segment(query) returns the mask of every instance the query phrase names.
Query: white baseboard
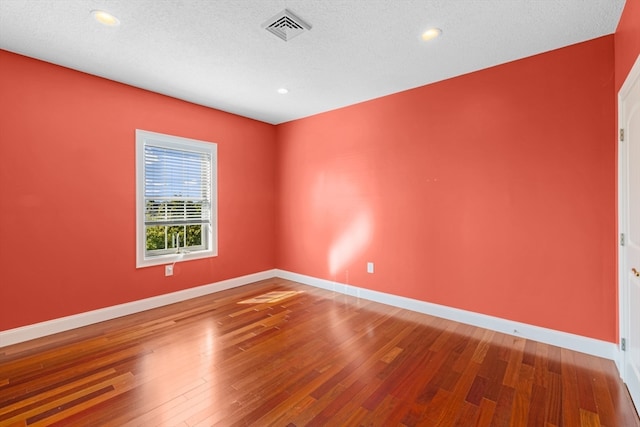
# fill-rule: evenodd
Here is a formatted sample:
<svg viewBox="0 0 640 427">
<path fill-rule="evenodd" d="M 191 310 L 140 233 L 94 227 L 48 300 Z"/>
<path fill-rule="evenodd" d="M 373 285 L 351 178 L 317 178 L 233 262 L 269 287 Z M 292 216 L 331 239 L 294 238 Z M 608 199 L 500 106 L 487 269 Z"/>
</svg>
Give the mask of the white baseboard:
<svg viewBox="0 0 640 427">
<path fill-rule="evenodd" d="M 618 364 L 619 354 L 616 344 L 591 338 L 491 316 L 404 297 L 380 292 L 282 270 L 276 270 L 277 277 L 344 294 L 447 319 L 491 330 L 581 352 L 592 355 L 612 360 Z"/>
<path fill-rule="evenodd" d="M 276 277 L 276 270 L 265 271 L 179 291 L 91 311 L 4 331 L 0 331 L 0 347 L 6 346 L 57 333 L 100 322 L 151 309 L 197 297 L 271 278 Z"/>
<path fill-rule="evenodd" d="M 582 336 L 513 321 L 400 296 L 385 293 L 282 270 L 274 269 L 171 293 L 65 317 L 0 332 L 0 347 L 6 346 L 100 322 L 170 304 L 267 279 L 277 277 L 328 290 L 393 306 L 439 317 L 561 347 L 612 360 L 619 366 L 620 355 L 616 344 Z"/>
</svg>

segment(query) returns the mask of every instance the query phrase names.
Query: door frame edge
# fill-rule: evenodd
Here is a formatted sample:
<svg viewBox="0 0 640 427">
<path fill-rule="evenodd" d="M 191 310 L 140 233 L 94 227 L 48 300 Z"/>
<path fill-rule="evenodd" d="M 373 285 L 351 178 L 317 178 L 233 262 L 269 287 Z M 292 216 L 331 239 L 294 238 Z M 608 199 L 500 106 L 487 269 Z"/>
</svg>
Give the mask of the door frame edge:
<svg viewBox="0 0 640 427">
<path fill-rule="evenodd" d="M 615 361 L 617 367 L 621 378 L 625 379 L 625 368 L 624 353 L 621 347 L 621 341 L 627 334 L 629 325 L 625 323 L 624 315 L 625 311 L 623 304 L 624 300 L 623 296 L 626 295 L 625 281 L 626 273 L 626 259 L 622 256 L 624 248 L 620 243 L 620 235 L 627 232 L 626 199 L 623 194 L 627 189 L 623 179 L 623 175 L 627 170 L 627 165 L 623 162 L 626 158 L 621 146 L 624 141 L 620 141 L 619 134 L 619 130 L 624 127 L 624 117 L 622 113 L 622 101 L 629 92 L 635 79 L 640 78 L 640 55 L 638 55 L 635 61 L 617 94 L 617 107 L 616 146 L 617 153 L 616 160 L 616 183 L 617 213 L 616 217 L 617 225 L 617 242 L 616 249 L 617 265 L 618 269 L 617 274 L 617 282 L 618 333 L 617 346 L 618 354 Z"/>
</svg>

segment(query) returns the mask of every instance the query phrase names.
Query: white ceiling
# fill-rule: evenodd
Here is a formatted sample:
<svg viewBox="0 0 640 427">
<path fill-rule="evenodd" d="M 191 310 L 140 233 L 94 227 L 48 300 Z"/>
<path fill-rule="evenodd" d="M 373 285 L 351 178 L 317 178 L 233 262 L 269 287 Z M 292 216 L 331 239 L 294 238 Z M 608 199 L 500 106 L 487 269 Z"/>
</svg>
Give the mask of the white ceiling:
<svg viewBox="0 0 640 427">
<path fill-rule="evenodd" d="M 274 124 L 285 122 L 405 90 L 587 40 L 614 33 L 626 0 L 0 0 L 0 48 L 199 104 Z M 312 25 L 312 29 L 286 42 L 262 28 L 261 24 L 286 8 Z M 89 12 L 94 9 L 107 10 L 122 21 L 118 27 L 105 27 L 95 22 Z M 431 26 L 443 29 L 443 36 L 430 42 L 421 41 L 421 33 Z M 279 87 L 287 87 L 290 92 L 284 96 L 277 93 Z"/>
</svg>

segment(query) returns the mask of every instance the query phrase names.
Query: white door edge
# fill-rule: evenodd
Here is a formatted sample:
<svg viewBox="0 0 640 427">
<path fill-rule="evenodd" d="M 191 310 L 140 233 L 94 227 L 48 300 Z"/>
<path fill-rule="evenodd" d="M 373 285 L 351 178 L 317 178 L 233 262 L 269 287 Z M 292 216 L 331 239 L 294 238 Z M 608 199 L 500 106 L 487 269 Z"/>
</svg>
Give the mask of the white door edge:
<svg viewBox="0 0 640 427">
<path fill-rule="evenodd" d="M 625 247 L 620 244 L 620 235 L 628 233 L 627 202 L 627 189 L 626 174 L 628 173 L 625 152 L 622 148 L 619 131 L 625 127 L 626 118 L 623 112 L 623 101 L 630 91 L 634 82 L 640 78 L 640 55 L 638 55 L 617 96 L 618 118 L 618 125 L 616 131 L 616 139 L 618 143 L 617 173 L 618 223 L 618 298 L 619 330 L 618 344 L 619 356 L 616 362 L 620 375 L 624 381 L 627 377 L 625 355 L 621 347 L 621 340 L 629 335 L 629 316 L 625 302 L 628 298 L 627 291 L 628 266 L 626 264 Z M 638 396 L 638 390 L 631 391 L 635 396 L 634 403 L 640 408 L 640 404 Z"/>
</svg>

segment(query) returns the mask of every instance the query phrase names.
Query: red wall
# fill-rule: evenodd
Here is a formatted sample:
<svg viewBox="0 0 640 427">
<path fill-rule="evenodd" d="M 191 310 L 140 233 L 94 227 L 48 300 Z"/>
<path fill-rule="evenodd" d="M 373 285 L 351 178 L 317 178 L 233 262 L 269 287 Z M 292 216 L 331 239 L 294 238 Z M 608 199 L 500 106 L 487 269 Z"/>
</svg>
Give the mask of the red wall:
<svg viewBox="0 0 640 427">
<path fill-rule="evenodd" d="M 625 6 L 615 34 L 616 92 L 617 94 L 640 52 L 640 0 L 626 0 Z"/>
<path fill-rule="evenodd" d="M 615 91 L 637 52 L 638 18 L 629 18 L 639 1 L 628 0 L 615 42 L 615 66 L 613 35 L 276 127 L 173 99 L 13 54 L 0 50 L 0 302 L 0 331 L 278 267 L 296 272 L 609 341 L 616 342 L 615 121 Z M 135 269 L 135 233 L 134 130 L 138 128 L 216 142 L 219 150 L 219 257 L 177 264 L 174 277 L 164 278 L 162 267 Z M 366 261 L 375 262 L 375 275 L 366 274 Z"/>
<path fill-rule="evenodd" d="M 275 263 L 275 128 L 270 125 L 199 106 L 6 52 L 0 51 L 0 320 L 0 331 L 274 268 Z M 218 143 L 219 169 L 219 257 L 176 264 L 174 277 L 164 277 L 164 266 L 135 269 L 135 132 L 136 128 Z"/>
<path fill-rule="evenodd" d="M 278 267 L 285 270 L 613 342 L 617 340 L 615 170 L 614 36 L 609 36 L 423 87 L 278 126 Z M 375 262 L 375 274 L 366 274 L 367 261 Z"/>
</svg>

